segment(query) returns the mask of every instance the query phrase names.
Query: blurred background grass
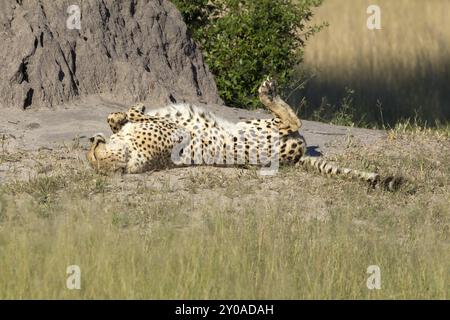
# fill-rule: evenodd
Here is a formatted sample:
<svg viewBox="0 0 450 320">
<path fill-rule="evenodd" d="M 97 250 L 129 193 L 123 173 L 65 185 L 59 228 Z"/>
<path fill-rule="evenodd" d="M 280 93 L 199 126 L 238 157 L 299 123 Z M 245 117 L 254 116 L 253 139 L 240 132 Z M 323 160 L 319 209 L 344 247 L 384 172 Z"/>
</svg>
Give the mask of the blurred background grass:
<svg viewBox="0 0 450 320">
<path fill-rule="evenodd" d="M 375 3 L 371 0 L 325 0 L 323 5 L 316 9 L 313 23 L 329 22 L 329 26 L 311 38 L 306 45 L 304 62 L 298 70 L 298 76 L 306 73 L 309 80 L 303 89 L 296 90 L 290 95 L 289 102 L 299 109 L 303 97 L 306 98 L 299 114 L 304 118 L 329 121 L 334 120 L 340 124 L 391 126 L 406 119 L 414 119 L 423 124 L 434 125 L 438 122 L 448 122 L 450 117 L 450 21 L 447 17 L 450 12 L 450 0 L 379 0 L 375 2 L 381 8 L 382 30 L 369 30 L 365 25 L 369 16 L 366 12 L 368 6 Z"/>
</svg>

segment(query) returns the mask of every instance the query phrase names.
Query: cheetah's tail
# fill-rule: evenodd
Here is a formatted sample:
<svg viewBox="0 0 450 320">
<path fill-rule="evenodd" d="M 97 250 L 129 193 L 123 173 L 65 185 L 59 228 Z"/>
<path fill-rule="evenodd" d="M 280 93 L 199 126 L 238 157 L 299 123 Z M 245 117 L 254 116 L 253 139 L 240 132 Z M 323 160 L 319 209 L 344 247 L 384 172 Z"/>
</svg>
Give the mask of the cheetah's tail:
<svg viewBox="0 0 450 320">
<path fill-rule="evenodd" d="M 389 176 L 382 178 L 378 173 L 363 171 L 340 167 L 320 157 L 302 156 L 298 163 L 306 168 L 310 168 L 323 175 L 332 176 L 340 176 L 352 179 L 361 180 L 368 183 L 373 187 L 379 187 L 387 191 L 397 191 L 404 182 L 402 177 Z"/>
</svg>

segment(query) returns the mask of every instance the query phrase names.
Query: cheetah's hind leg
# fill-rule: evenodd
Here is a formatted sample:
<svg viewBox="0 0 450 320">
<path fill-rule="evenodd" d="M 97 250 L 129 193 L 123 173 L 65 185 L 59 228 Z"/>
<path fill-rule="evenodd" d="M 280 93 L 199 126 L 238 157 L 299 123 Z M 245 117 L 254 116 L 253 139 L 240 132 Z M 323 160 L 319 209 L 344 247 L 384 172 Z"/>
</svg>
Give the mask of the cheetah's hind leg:
<svg viewBox="0 0 450 320">
<path fill-rule="evenodd" d="M 281 121 L 279 129 L 286 130 L 290 130 L 293 132 L 298 131 L 301 126 L 301 122 L 300 120 L 292 108 L 278 95 L 277 88 L 277 84 L 275 80 L 269 78 L 261 84 L 258 90 L 261 103 L 269 109 L 275 117 L 279 118 Z"/>
</svg>

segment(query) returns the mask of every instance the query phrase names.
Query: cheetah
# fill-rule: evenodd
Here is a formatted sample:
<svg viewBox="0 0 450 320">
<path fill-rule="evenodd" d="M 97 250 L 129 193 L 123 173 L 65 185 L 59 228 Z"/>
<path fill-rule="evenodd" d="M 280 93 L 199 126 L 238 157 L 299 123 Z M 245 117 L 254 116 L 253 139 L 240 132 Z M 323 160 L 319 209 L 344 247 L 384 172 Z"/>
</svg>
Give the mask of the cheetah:
<svg viewBox="0 0 450 320">
<path fill-rule="evenodd" d="M 326 176 L 341 176 L 364 181 L 373 187 L 380 187 L 386 190 L 397 190 L 403 179 L 390 176 L 383 179 L 378 173 L 363 171 L 340 167 L 320 157 L 307 156 L 307 143 L 300 133 L 301 121 L 290 106 L 278 95 L 276 81 L 269 79 L 262 83 L 258 91 L 260 101 L 274 116 L 269 119 L 256 119 L 234 123 L 221 118 L 202 108 L 191 104 L 175 104 L 145 113 L 145 106 L 141 104 L 134 105 L 126 112 L 114 112 L 109 115 L 107 121 L 113 133 L 108 142 L 103 134 L 96 134 L 90 139 L 91 144 L 86 157 L 95 169 L 105 172 L 118 170 L 127 173 L 141 173 L 146 171 L 159 170 L 180 166 L 204 165 L 227 166 L 240 166 L 255 165 L 268 168 L 274 162 L 279 164 L 306 167 Z"/>
</svg>

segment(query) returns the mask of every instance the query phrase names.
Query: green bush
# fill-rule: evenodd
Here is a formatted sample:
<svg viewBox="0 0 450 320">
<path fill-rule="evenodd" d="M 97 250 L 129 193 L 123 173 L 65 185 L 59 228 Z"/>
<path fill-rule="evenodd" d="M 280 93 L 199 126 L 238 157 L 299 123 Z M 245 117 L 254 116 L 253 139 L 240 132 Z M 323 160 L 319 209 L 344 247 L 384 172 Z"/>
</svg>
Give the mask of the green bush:
<svg viewBox="0 0 450 320">
<path fill-rule="evenodd" d="M 244 108 L 255 108 L 259 103 L 256 95 L 258 87 L 263 79 L 269 75 L 274 76 L 278 81 L 281 87 L 285 86 L 290 82 L 295 66 L 302 61 L 304 41 L 310 36 L 320 29 L 320 26 L 305 26 L 312 16 L 311 8 L 320 4 L 323 0 L 173 0 L 181 12 L 194 38 L 201 47 L 208 65 L 215 76 L 220 95 L 228 105 Z"/>
</svg>

